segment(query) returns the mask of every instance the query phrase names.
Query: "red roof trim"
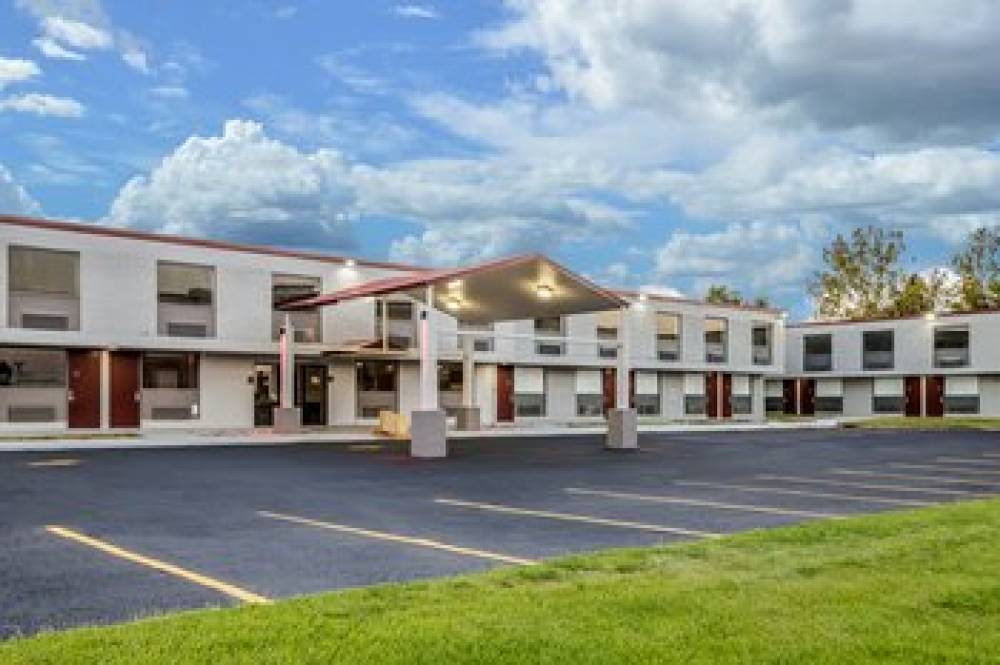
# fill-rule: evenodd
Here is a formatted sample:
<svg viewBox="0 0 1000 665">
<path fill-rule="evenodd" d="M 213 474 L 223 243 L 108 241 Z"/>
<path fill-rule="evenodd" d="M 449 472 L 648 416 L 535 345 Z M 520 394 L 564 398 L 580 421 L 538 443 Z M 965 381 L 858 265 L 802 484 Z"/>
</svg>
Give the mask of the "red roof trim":
<svg viewBox="0 0 1000 665">
<path fill-rule="evenodd" d="M 426 270 L 421 267 L 398 263 L 378 261 L 312 252 L 280 249 L 274 247 L 260 246 L 142 231 L 104 226 L 83 222 L 74 222 L 0 214 L 0 224 L 8 224 L 27 227 L 92 235 L 154 242 L 209 249 L 259 254 L 285 258 L 291 258 L 332 263 L 345 263 L 349 260 L 353 260 L 359 265 L 381 268 L 413 271 Z"/>
</svg>

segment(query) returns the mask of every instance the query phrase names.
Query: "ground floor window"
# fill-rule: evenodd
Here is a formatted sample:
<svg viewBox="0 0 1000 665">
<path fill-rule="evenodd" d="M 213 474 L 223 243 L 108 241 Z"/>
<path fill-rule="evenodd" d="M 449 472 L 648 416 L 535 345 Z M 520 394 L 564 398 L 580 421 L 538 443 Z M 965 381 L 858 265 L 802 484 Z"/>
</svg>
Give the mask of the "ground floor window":
<svg viewBox="0 0 1000 665">
<path fill-rule="evenodd" d="M 980 401 L 978 377 L 974 376 L 948 376 L 945 381 L 944 409 L 947 414 L 978 414 L 980 409 Z"/>
<path fill-rule="evenodd" d="M 747 375 L 733 375 L 731 381 L 731 395 L 730 400 L 731 406 L 731 410 L 734 415 L 748 415 L 752 413 L 752 395 L 750 377 Z"/>
<path fill-rule="evenodd" d="M 779 380 L 769 380 L 765 382 L 765 408 L 767 412 L 776 413 L 781 413 L 784 409 L 784 403 L 783 382 Z"/>
<path fill-rule="evenodd" d="M 603 401 L 602 372 L 598 369 L 577 370 L 575 380 L 576 404 L 577 415 L 581 417 L 600 417 L 603 413 Z"/>
<path fill-rule="evenodd" d="M 54 422 L 65 418 L 66 396 L 66 354 L 63 350 L 19 348 L 0 348 L 0 422 L 23 423 L 35 423 Z"/>
<path fill-rule="evenodd" d="M 706 395 L 705 376 L 702 374 L 684 374 L 684 409 L 685 415 L 704 415 L 706 412 Z"/>
<path fill-rule="evenodd" d="M 873 394 L 872 409 L 875 414 L 898 414 L 903 412 L 905 400 L 904 394 L 904 382 L 902 378 L 879 378 L 873 380 Z"/>
<path fill-rule="evenodd" d="M 841 379 L 818 379 L 816 384 L 815 411 L 821 413 L 841 413 L 843 409 L 843 383 Z"/>
<path fill-rule="evenodd" d="M 195 353 L 148 353 L 143 355 L 142 364 L 142 418 L 152 420 L 187 420 L 199 418 L 200 389 L 200 362 L 199 355 Z"/>
<path fill-rule="evenodd" d="M 542 417 L 546 415 L 545 392 L 545 378 L 544 369 L 537 367 L 516 367 L 514 375 L 515 412 L 518 417 Z"/>
<path fill-rule="evenodd" d="M 638 415 L 647 416 L 656 416 L 660 414 L 660 396 L 658 374 L 654 372 L 636 372 L 634 379 L 634 405 Z"/>
<path fill-rule="evenodd" d="M 398 411 L 398 364 L 392 361 L 369 360 L 356 363 L 357 406 L 356 415 L 361 418 L 377 418 L 380 411 Z"/>
</svg>

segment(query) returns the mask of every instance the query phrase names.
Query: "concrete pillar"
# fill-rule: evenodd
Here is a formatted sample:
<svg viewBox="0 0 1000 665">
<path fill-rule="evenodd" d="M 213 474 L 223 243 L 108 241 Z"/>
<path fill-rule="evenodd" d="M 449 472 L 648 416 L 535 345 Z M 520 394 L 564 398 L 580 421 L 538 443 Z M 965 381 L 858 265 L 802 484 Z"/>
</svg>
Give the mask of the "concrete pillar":
<svg viewBox="0 0 1000 665">
<path fill-rule="evenodd" d="M 461 335 L 459 339 L 462 355 L 463 368 L 462 373 L 462 403 L 456 414 L 457 424 L 457 429 L 464 431 L 475 431 L 480 429 L 481 423 L 480 413 L 476 403 L 476 380 L 474 356 L 474 339 L 472 335 Z"/>
<path fill-rule="evenodd" d="M 616 384 L 616 408 L 608 412 L 608 427 L 605 443 L 606 448 L 614 450 L 638 450 L 637 433 L 637 414 L 630 404 L 630 386 L 632 321 L 628 306 L 622 306 L 619 325 L 619 341 L 617 359 Z"/>
<path fill-rule="evenodd" d="M 753 421 L 763 421 L 766 417 L 766 384 L 763 376 L 754 376 L 750 378 L 751 384 L 751 416 Z"/>
<path fill-rule="evenodd" d="M 296 408 L 294 404 L 295 370 L 295 337 L 290 315 L 286 314 L 284 324 L 281 329 L 279 339 L 279 407 L 275 408 L 273 420 L 273 430 L 277 433 L 290 433 L 301 429 L 301 416 L 300 409 Z"/>
<path fill-rule="evenodd" d="M 426 303 L 421 311 L 419 337 L 420 342 L 419 355 L 420 385 L 419 409 L 411 413 L 411 444 L 410 453 L 412 457 L 432 459 L 447 457 L 446 420 L 444 411 L 439 409 L 437 376 L 438 356 L 438 343 L 434 318 L 433 299 L 433 286 L 429 284 L 426 288 Z"/>
<path fill-rule="evenodd" d="M 111 353 L 108 349 L 100 350 L 100 429 L 110 429 L 110 401 L 111 388 L 110 383 L 111 361 L 110 363 Z"/>
</svg>

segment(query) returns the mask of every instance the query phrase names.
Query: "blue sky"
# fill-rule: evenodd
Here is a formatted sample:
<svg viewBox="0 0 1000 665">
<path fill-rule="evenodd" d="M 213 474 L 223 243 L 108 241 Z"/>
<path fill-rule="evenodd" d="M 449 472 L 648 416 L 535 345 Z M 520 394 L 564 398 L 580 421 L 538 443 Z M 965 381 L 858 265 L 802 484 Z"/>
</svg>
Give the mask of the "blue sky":
<svg viewBox="0 0 1000 665">
<path fill-rule="evenodd" d="M 748 295 L 765 294 L 802 316 L 809 311 L 804 288 L 826 241 L 860 223 L 904 229 L 910 240 L 915 271 L 942 264 L 969 229 L 1000 220 L 1000 160 L 997 155 L 1000 97 L 995 68 L 1000 40 L 1000 1 L 971 0 L 960 13 L 946 1 L 852 0 L 836 3 L 748 0 L 702 5 L 675 0 L 473 0 L 333 2 L 306 0 L 213 3 L 16 0 L 0 3 L 0 210 L 168 232 L 311 248 L 420 263 L 454 264 L 525 250 L 541 250 L 606 284 L 702 294 L 709 283 L 728 283 Z"/>
</svg>

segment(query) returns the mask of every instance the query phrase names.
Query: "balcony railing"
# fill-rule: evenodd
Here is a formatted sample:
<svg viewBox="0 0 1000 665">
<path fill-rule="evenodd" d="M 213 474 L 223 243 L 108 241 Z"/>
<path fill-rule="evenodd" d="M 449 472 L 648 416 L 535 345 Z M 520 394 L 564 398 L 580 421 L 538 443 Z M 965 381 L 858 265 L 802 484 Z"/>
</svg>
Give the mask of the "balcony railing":
<svg viewBox="0 0 1000 665">
<path fill-rule="evenodd" d="M 803 359 L 803 369 L 808 372 L 823 371 L 828 371 L 832 370 L 832 354 L 810 354 L 806 353 Z"/>
<path fill-rule="evenodd" d="M 894 365 L 894 355 L 892 351 L 865 351 L 863 355 L 863 368 L 867 370 L 871 370 L 892 369 Z"/>
<path fill-rule="evenodd" d="M 678 336 L 672 335 L 658 335 L 657 340 L 657 355 L 659 360 L 664 361 L 676 361 L 680 359 L 680 340 Z"/>
<path fill-rule="evenodd" d="M 550 356 L 557 355 L 565 355 L 566 351 L 566 344 L 559 340 L 549 340 L 542 338 L 538 338 L 535 343 L 535 351 L 537 355 L 546 355 Z"/>
<path fill-rule="evenodd" d="M 727 357 L 725 344 L 721 343 L 706 343 L 705 349 L 706 351 L 706 362 L 713 363 L 722 363 L 726 362 Z"/>
<path fill-rule="evenodd" d="M 757 365 L 770 365 L 772 361 L 772 355 L 770 346 L 753 346 L 753 363 Z"/>
<path fill-rule="evenodd" d="M 968 348 L 958 348 L 954 349 L 936 349 L 934 353 L 934 367 L 947 368 L 968 367 L 970 363 L 970 354 Z"/>
</svg>

